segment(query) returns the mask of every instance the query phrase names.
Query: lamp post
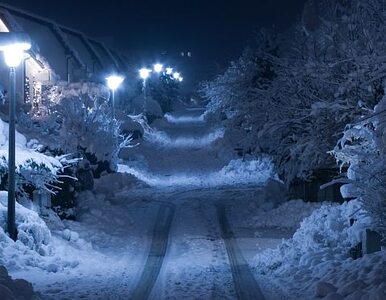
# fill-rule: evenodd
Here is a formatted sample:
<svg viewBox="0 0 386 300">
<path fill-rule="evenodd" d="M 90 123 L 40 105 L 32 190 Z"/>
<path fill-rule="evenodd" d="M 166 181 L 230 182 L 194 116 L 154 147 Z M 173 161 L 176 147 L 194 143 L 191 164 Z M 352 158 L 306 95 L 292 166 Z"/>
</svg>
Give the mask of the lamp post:
<svg viewBox="0 0 386 300">
<path fill-rule="evenodd" d="M 139 70 L 139 74 L 143 81 L 143 93 L 144 97 L 143 110 L 145 113 L 146 109 L 146 100 L 147 96 L 146 91 L 146 82 L 152 71 L 152 70 L 145 68 L 143 68 Z"/>
<path fill-rule="evenodd" d="M 122 76 L 114 75 L 112 75 L 106 78 L 108 87 L 111 91 L 111 100 L 110 98 L 111 104 L 111 113 L 113 118 L 115 118 L 115 91 L 122 83 L 124 79 Z"/>
<path fill-rule="evenodd" d="M 15 167 L 15 119 L 16 97 L 16 69 L 20 64 L 24 58 L 24 51 L 30 49 L 31 43 L 29 36 L 22 32 L 0 32 L 0 49 L 4 54 L 5 62 L 10 69 L 10 89 L 9 112 L 9 136 L 8 159 L 8 199 L 7 222 L 7 230 L 10 237 L 15 241 L 17 238 L 15 219 L 15 192 L 16 188 Z"/>
</svg>

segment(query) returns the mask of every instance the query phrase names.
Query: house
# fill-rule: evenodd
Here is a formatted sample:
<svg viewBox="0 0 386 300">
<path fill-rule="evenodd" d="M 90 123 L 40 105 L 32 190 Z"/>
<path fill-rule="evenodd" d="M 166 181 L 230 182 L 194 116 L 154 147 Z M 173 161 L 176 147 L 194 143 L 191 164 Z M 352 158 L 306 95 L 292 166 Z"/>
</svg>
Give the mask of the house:
<svg viewBox="0 0 386 300">
<path fill-rule="evenodd" d="M 0 2 L 0 32 L 24 31 L 31 37 L 32 45 L 24 62 L 17 71 L 17 101 L 28 103 L 38 107 L 41 102 L 41 93 L 43 87 L 59 81 L 72 82 L 87 81 L 104 82 L 106 74 L 113 72 L 126 73 L 128 68 L 122 56 L 115 51 L 106 47 L 103 43 L 95 39 L 85 36 L 82 32 L 57 24 L 53 21 Z M 9 90 L 8 69 L 0 58 L 0 89 Z"/>
</svg>

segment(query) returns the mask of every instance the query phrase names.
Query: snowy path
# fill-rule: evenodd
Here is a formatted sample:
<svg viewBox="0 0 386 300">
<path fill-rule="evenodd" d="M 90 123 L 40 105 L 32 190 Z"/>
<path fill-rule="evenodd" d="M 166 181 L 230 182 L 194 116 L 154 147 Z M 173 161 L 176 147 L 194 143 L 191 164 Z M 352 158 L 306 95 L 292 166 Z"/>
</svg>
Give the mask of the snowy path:
<svg viewBox="0 0 386 300">
<path fill-rule="evenodd" d="M 162 208 L 155 224 L 152 245 L 138 285 L 132 295 L 133 299 L 222 299 L 265 299 L 253 275 L 236 238 L 231 231 L 228 218 L 225 214 L 226 208 L 244 198 L 243 205 L 256 195 L 250 192 L 258 189 L 258 178 L 252 180 L 256 185 L 240 187 L 238 179 L 226 187 L 220 184 L 228 175 L 222 175 L 217 171 L 229 162 L 218 156 L 222 146 L 217 146 L 210 129 L 201 116 L 189 112 L 183 115 L 166 117 L 170 121 L 156 123 L 156 129 L 147 136 L 138 151 L 145 157 L 148 169 L 127 166 L 120 166 L 121 172 L 128 172 L 151 185 L 155 196 L 148 200 L 152 202 L 165 202 L 173 205 L 173 212 L 166 214 Z M 252 237 L 248 239 L 256 243 L 248 248 L 253 253 L 257 252 L 256 238 Z M 175 215 L 168 233 L 170 218 Z M 172 191 L 178 187 L 177 193 Z M 238 220 L 232 220 L 237 224 Z"/>
<path fill-rule="evenodd" d="M 265 299 L 250 271 L 250 258 L 258 252 L 257 240 L 266 241 L 250 235 L 246 240 L 230 233 L 241 226 L 241 218 L 230 212 L 239 207 L 245 209 L 252 201 L 256 201 L 256 192 L 260 176 L 263 180 L 269 177 L 269 172 L 263 173 L 267 168 L 263 163 L 261 173 L 248 165 L 246 174 L 257 174 L 257 177 L 245 177 L 243 171 L 228 172 L 221 172 L 224 165 L 228 166 L 227 158 L 218 154 L 222 147 L 214 141 L 208 141 L 208 132 L 212 131 L 202 120 L 189 114 L 172 118 L 173 122 L 161 124 L 157 130 L 170 136 L 180 138 L 165 147 L 146 141 L 134 151 L 147 159 L 147 166 L 135 165 L 131 168 L 130 161 L 120 169 L 122 173 L 130 173 L 151 186 L 132 186 L 132 177 L 121 174 L 112 174 L 104 181 L 96 181 L 96 190 L 85 194 L 80 203 L 79 222 L 66 221 L 65 226 L 80 237 L 63 242 L 61 230 L 54 234 L 55 246 L 60 253 L 55 254 L 62 260 L 74 261 L 74 267 L 69 268 L 61 261 L 57 262 L 58 270 L 48 271 L 37 269 L 14 272 L 15 277 L 27 278 L 48 299 L 89 299 L 102 300 L 138 299 L 169 300 L 192 299 Z M 271 285 L 266 282 L 261 286 L 264 294 Z M 115 188 L 115 180 L 124 182 L 119 188 Z M 271 246 L 281 240 L 277 237 L 271 240 Z M 198 147 L 191 142 L 202 141 Z M 252 182 L 254 186 L 246 186 Z"/>
<path fill-rule="evenodd" d="M 225 206 L 222 204 L 216 204 L 218 219 L 220 224 L 222 236 L 225 242 L 231 267 L 236 290 L 238 299 L 255 300 L 264 300 L 265 298 L 262 293 L 249 267 L 240 250 L 229 223 L 226 213 Z"/>
<path fill-rule="evenodd" d="M 152 240 L 147 260 L 138 284 L 130 298 L 136 300 L 147 299 L 157 278 L 162 265 L 167 248 L 169 232 L 175 211 L 174 205 L 170 204 L 161 204 L 157 216 L 153 232 Z"/>
</svg>

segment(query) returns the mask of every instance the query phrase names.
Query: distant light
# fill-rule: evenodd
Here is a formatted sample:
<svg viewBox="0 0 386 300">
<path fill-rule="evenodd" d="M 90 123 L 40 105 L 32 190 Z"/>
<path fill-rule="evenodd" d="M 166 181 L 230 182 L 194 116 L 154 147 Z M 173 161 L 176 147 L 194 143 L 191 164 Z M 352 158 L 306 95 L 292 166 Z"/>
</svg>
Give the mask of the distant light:
<svg viewBox="0 0 386 300">
<path fill-rule="evenodd" d="M 184 80 L 183 77 L 179 77 L 178 80 L 180 82 L 182 82 Z"/>
<path fill-rule="evenodd" d="M 145 68 L 143 68 L 139 70 L 139 74 L 142 79 L 145 80 L 149 77 L 151 72 L 152 72 L 152 70 Z"/>
<path fill-rule="evenodd" d="M 122 83 L 124 80 L 125 79 L 121 76 L 116 75 L 112 75 L 106 78 L 108 87 L 112 90 L 116 90 Z"/>
<path fill-rule="evenodd" d="M 157 73 L 161 73 L 163 70 L 163 65 L 159 63 L 155 64 L 154 63 L 153 70 Z"/>
<path fill-rule="evenodd" d="M 175 72 L 173 73 L 173 77 L 175 80 L 179 80 L 180 76 L 181 78 L 180 74 L 181 73 Z"/>
<path fill-rule="evenodd" d="M 166 74 L 168 75 L 172 75 L 173 72 L 173 68 L 169 67 L 167 68 L 166 69 Z"/>
</svg>

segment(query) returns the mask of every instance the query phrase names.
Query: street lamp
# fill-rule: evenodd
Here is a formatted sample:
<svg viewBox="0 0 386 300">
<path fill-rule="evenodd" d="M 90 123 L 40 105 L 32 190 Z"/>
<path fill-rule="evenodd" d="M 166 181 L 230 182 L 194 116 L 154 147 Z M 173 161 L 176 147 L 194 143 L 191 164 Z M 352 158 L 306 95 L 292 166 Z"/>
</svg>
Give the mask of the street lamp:
<svg viewBox="0 0 386 300">
<path fill-rule="evenodd" d="M 155 64 L 154 64 L 153 68 L 154 72 L 158 73 L 158 74 L 162 72 L 163 70 L 163 65 L 159 63 Z"/>
<path fill-rule="evenodd" d="M 173 68 L 169 67 L 167 68 L 166 69 L 166 74 L 168 75 L 172 75 L 173 73 Z"/>
<path fill-rule="evenodd" d="M 16 241 L 17 235 L 15 220 L 15 191 L 16 187 L 15 168 L 15 120 L 16 98 L 16 69 L 24 59 L 24 51 L 25 51 L 31 48 L 31 41 L 28 35 L 22 32 L 0 32 L 0 51 L 3 51 L 6 65 L 10 68 L 10 89 L 9 112 L 9 134 L 8 157 L 8 199 L 7 222 L 7 230 L 11 239 Z"/>
<path fill-rule="evenodd" d="M 173 77 L 175 80 L 179 80 L 181 77 L 180 73 L 176 72 L 173 73 Z"/>
<path fill-rule="evenodd" d="M 143 68 L 139 70 L 139 74 L 143 81 L 143 89 L 144 97 L 146 100 L 146 81 L 150 75 L 152 71 L 152 70 L 145 68 Z"/>
<path fill-rule="evenodd" d="M 121 85 L 124 80 L 125 79 L 121 76 L 116 75 L 112 75 L 106 78 L 107 84 L 107 85 L 111 91 L 111 100 L 110 98 L 111 104 L 111 113 L 113 118 L 115 118 L 115 90 Z"/>
<path fill-rule="evenodd" d="M 152 71 L 152 70 L 146 68 L 142 68 L 139 70 L 139 74 L 143 81 L 143 95 L 144 95 L 143 110 L 144 114 L 146 111 L 146 103 L 147 99 L 146 90 L 146 81 L 150 75 Z"/>
</svg>

